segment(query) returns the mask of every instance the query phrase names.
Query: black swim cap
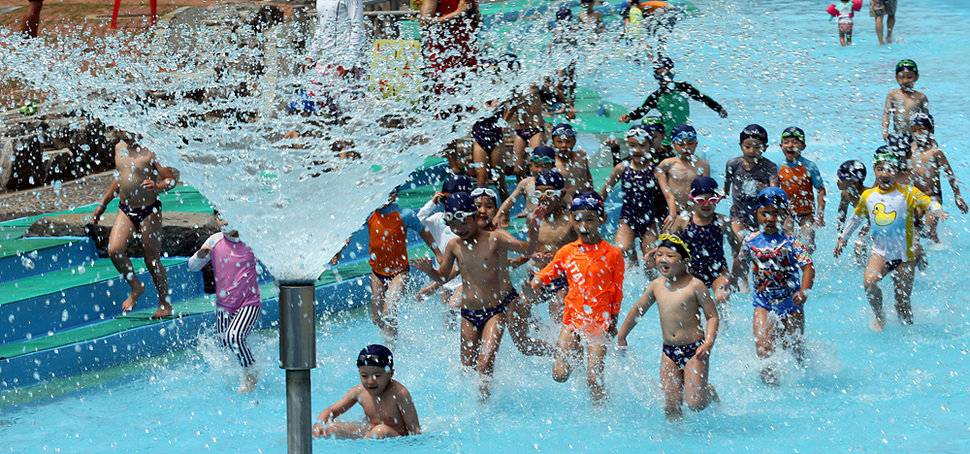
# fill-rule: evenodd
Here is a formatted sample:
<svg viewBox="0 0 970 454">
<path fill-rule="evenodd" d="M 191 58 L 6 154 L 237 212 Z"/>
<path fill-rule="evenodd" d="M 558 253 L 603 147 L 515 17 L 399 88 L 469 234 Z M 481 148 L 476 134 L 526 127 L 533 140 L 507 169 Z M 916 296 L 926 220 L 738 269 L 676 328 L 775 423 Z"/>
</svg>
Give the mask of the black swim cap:
<svg viewBox="0 0 970 454">
<path fill-rule="evenodd" d="M 740 134 L 740 139 L 739 143 L 743 143 L 747 139 L 751 138 L 760 141 L 763 145 L 768 146 L 768 135 L 766 130 L 761 126 L 757 124 L 751 124 L 744 128 L 744 129 Z"/>
<path fill-rule="evenodd" d="M 561 190 L 565 188 L 565 179 L 558 171 L 552 170 L 541 172 L 535 179 L 535 187 L 546 186 L 552 187 L 556 189 Z"/>
<path fill-rule="evenodd" d="M 390 350 L 386 346 L 375 344 L 371 344 L 360 351 L 356 363 L 358 368 L 366 366 L 381 367 L 393 370 L 393 356 Z"/>
</svg>

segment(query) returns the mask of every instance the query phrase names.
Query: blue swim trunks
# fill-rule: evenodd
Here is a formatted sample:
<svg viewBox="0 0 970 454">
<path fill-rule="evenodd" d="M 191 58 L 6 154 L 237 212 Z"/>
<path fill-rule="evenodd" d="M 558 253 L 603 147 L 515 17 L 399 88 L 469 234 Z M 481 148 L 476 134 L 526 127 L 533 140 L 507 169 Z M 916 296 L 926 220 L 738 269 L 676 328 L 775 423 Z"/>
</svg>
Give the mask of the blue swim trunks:
<svg viewBox="0 0 970 454">
<path fill-rule="evenodd" d="M 764 308 L 779 315 L 786 315 L 795 311 L 803 310 L 803 306 L 795 304 L 792 298 L 793 293 L 783 300 L 782 301 L 773 303 L 765 298 L 755 293 L 754 294 L 753 307 L 758 308 Z"/>
</svg>

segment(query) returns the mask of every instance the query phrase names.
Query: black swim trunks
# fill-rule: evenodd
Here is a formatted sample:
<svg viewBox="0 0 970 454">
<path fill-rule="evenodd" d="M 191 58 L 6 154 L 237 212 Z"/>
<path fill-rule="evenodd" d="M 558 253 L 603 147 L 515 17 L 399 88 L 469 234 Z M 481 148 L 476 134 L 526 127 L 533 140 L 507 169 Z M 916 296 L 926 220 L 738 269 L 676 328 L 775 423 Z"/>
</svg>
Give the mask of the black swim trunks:
<svg viewBox="0 0 970 454">
<path fill-rule="evenodd" d="M 691 344 L 674 346 L 665 344 L 663 346 L 663 354 L 675 362 L 680 369 L 683 369 L 688 362 L 696 354 L 696 350 L 704 343 L 702 339 Z"/>
<path fill-rule="evenodd" d="M 505 313 L 508 307 L 518 296 L 518 292 L 513 288 L 499 305 L 477 310 L 473 310 L 461 309 L 461 316 L 472 324 L 478 329 L 483 329 L 489 320 L 493 317 L 499 314 Z"/>
<path fill-rule="evenodd" d="M 160 200 L 156 200 L 155 202 L 147 206 L 138 208 L 132 208 L 123 203 L 119 203 L 119 208 L 132 222 L 136 229 L 140 229 L 141 222 L 145 220 L 147 217 L 156 212 L 161 212 L 161 204 Z"/>
<path fill-rule="evenodd" d="M 411 268 L 407 267 L 400 272 L 390 275 L 382 274 L 372 270 L 372 273 L 385 285 L 389 285 L 392 280 L 397 276 L 403 273 L 408 273 Z"/>
</svg>

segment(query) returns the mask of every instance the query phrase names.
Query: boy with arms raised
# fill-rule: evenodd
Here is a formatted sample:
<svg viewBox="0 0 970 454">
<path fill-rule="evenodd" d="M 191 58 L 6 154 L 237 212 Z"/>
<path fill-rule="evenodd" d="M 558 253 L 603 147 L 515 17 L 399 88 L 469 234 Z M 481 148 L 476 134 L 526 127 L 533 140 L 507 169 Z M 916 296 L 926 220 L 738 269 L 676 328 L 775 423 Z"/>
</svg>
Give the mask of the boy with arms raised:
<svg viewBox="0 0 970 454">
<path fill-rule="evenodd" d="M 392 378 L 394 374 L 393 356 L 389 349 L 381 345 L 370 345 L 360 351 L 357 361 L 361 384 L 353 388 L 341 399 L 321 412 L 312 428 L 313 434 L 316 438 L 333 436 L 341 438 L 358 439 L 362 438 L 377 439 L 420 434 L 421 430 L 416 410 L 408 390 L 400 383 Z M 365 419 L 361 425 L 344 422 L 333 421 L 358 403 L 363 407 Z"/>
<path fill-rule="evenodd" d="M 561 330 L 556 350 L 553 377 L 558 382 L 566 382 L 571 372 L 571 361 L 582 357 L 583 342 L 586 342 L 587 382 L 591 392 L 594 404 L 603 404 L 607 396 L 602 377 L 607 344 L 616 331 L 616 321 L 621 306 L 624 271 L 624 263 L 621 252 L 602 239 L 598 230 L 606 220 L 605 205 L 599 194 L 590 191 L 577 193 L 573 198 L 570 208 L 572 226 L 579 236 L 578 240 L 567 244 L 557 251 L 553 260 L 534 276 L 530 283 L 531 290 L 535 291 L 557 279 L 569 279 L 569 291 L 565 298 L 565 307 Z"/>
<path fill-rule="evenodd" d="M 915 209 L 927 211 L 934 216 L 948 217 L 940 205 L 913 186 L 901 186 L 896 182 L 901 164 L 897 156 L 890 153 L 876 153 L 874 168 L 876 186 L 863 192 L 853 214 L 847 222 L 835 247 L 834 256 L 839 257 L 848 238 L 868 216 L 873 240 L 871 254 L 864 275 L 864 286 L 866 294 L 875 316 L 872 326 L 873 331 L 882 332 L 885 324 L 882 309 L 882 293 L 878 284 L 883 277 L 893 271 L 897 314 L 902 324 L 912 324 L 911 296 L 916 256 L 914 252 L 914 231 Z"/>
<path fill-rule="evenodd" d="M 660 374 L 665 397 L 665 413 L 668 420 L 679 419 L 682 415 L 681 405 L 685 399 L 690 410 L 699 411 L 718 400 L 716 390 L 709 383 L 709 357 L 716 339 L 719 320 L 718 312 L 706 286 L 687 272 L 692 253 L 678 236 L 665 234 L 660 237 L 661 242 L 656 252 L 657 267 L 661 276 L 650 283 L 644 293 L 628 314 L 618 334 L 618 346 L 627 347 L 627 337 L 639 320 L 653 304 L 657 303 L 664 343 L 662 352 Z M 701 311 L 703 311 L 705 326 L 701 324 Z"/>
<path fill-rule="evenodd" d="M 919 72 L 916 64 L 913 60 L 905 59 L 898 62 L 895 68 L 896 80 L 901 88 L 892 90 L 888 93 L 884 109 L 882 126 L 884 139 L 888 139 L 890 132 L 890 124 L 892 124 L 892 131 L 905 134 L 911 134 L 911 122 L 915 114 L 920 112 L 929 113 L 928 97 L 922 93 L 915 90 L 914 85 L 919 78 Z"/>
<path fill-rule="evenodd" d="M 732 250 L 738 250 L 740 246 L 737 236 L 733 233 L 729 219 L 725 216 L 715 212 L 716 205 L 723 197 L 718 190 L 718 184 L 712 177 L 702 176 L 692 181 L 690 197 L 695 208 L 688 218 L 678 216 L 671 230 L 683 239 L 686 246 L 692 253 L 688 268 L 689 273 L 699 279 L 712 291 L 717 308 L 725 308 L 731 293 L 729 284 L 730 278 L 728 265 L 724 252 L 724 238 L 728 240 Z"/>
<path fill-rule="evenodd" d="M 121 132 L 122 139 L 115 147 L 116 176 L 92 215 L 92 223 L 97 224 L 104 213 L 107 204 L 117 195 L 120 199 L 119 210 L 111 230 L 107 252 L 114 266 L 131 288 L 130 294 L 122 304 L 122 311 L 132 311 L 141 295 L 145 292 L 145 287 L 135 275 L 134 267 L 126 253 L 128 244 L 135 234 L 140 234 L 145 256 L 145 263 L 158 291 L 158 309 L 150 318 L 155 319 L 168 317 L 172 311 L 168 288 L 167 273 L 161 262 L 161 231 L 162 227 L 161 202 L 158 198 L 158 193 L 170 189 L 176 185 L 176 178 L 171 169 L 162 165 L 153 152 L 137 143 L 135 134 Z"/>
<path fill-rule="evenodd" d="M 941 173 L 945 174 L 953 191 L 956 206 L 964 213 L 968 213 L 968 206 L 962 198 L 956 177 L 946 157 L 933 138 L 935 130 L 932 116 L 926 113 L 916 113 L 912 121 L 912 131 L 914 139 L 913 152 L 909 160 L 909 167 L 913 185 L 936 202 L 942 205 Z M 928 228 L 928 235 L 935 243 L 939 243 L 936 219 L 931 217 L 927 220 Z"/>
<path fill-rule="evenodd" d="M 658 222 L 663 216 L 657 209 L 657 200 L 662 197 L 656 179 L 655 168 L 659 161 L 653 151 L 652 140 L 659 144 L 658 137 L 663 139 L 662 125 L 658 124 L 634 125 L 626 134 L 627 145 L 630 152 L 629 161 L 622 161 L 616 164 L 599 194 L 605 200 L 618 182 L 622 182 L 623 196 L 620 218 L 615 236 L 615 244 L 625 256 L 630 267 L 637 263 L 637 255 L 633 249 L 639 238 L 641 255 L 645 255 L 652 246 L 660 232 Z"/>
<path fill-rule="evenodd" d="M 802 156 L 802 152 L 806 147 L 804 131 L 797 127 L 792 126 L 785 129 L 781 135 L 781 147 L 786 159 L 779 168 L 778 180 L 780 186 L 789 198 L 790 204 L 790 214 L 786 229 L 791 229 L 791 225 L 797 225 L 801 237 L 808 249 L 809 253 L 815 252 L 815 228 L 824 226 L 825 190 L 821 175 L 815 163 Z M 818 207 L 816 210 L 814 192 L 818 192 L 817 201 Z"/>
<path fill-rule="evenodd" d="M 445 207 L 445 221 L 458 237 L 447 244 L 439 270 L 434 268 L 430 259 L 417 259 L 412 262 L 415 267 L 440 283 L 444 283 L 456 264 L 463 281 L 461 309 L 461 360 L 466 367 L 475 367 L 481 376 L 480 392 L 483 398 L 487 398 L 495 359 L 504 329 L 505 313 L 509 305 L 517 299 L 518 295 L 509 276 L 508 251 L 529 255 L 535 251 L 538 237 L 537 219 L 541 219 L 545 213 L 545 207 L 541 206 L 536 210 L 528 232 L 529 243 L 520 241 L 504 230 L 487 231 L 480 228 L 478 222 L 478 210 L 471 195 L 465 192 L 457 192 L 447 199 Z"/>
<path fill-rule="evenodd" d="M 710 176 L 710 166 L 707 161 L 696 157 L 694 153 L 698 144 L 696 130 L 688 124 L 680 124 L 675 126 L 671 134 L 671 143 L 677 156 L 663 160 L 657 167 L 655 171 L 657 182 L 667 202 L 668 214 L 664 222 L 664 230 L 669 230 L 681 212 L 688 208 L 691 184 L 698 176 Z"/>
<path fill-rule="evenodd" d="M 796 235 L 787 233 L 781 228 L 788 214 L 788 200 L 783 190 L 772 187 L 761 190 L 757 198 L 757 216 L 761 230 L 746 236 L 734 262 L 732 286 L 736 284 L 735 279 L 745 274 L 744 267 L 753 265 L 753 289 L 754 307 L 753 326 L 757 353 L 760 358 L 766 359 L 773 355 L 776 345 L 780 341 L 782 346 L 790 348 L 798 361 L 803 359 L 804 312 L 803 308 L 814 281 L 814 268 L 811 258 Z M 777 385 L 777 377 L 770 366 L 765 366 L 761 372 L 761 380 L 768 385 Z"/>
</svg>

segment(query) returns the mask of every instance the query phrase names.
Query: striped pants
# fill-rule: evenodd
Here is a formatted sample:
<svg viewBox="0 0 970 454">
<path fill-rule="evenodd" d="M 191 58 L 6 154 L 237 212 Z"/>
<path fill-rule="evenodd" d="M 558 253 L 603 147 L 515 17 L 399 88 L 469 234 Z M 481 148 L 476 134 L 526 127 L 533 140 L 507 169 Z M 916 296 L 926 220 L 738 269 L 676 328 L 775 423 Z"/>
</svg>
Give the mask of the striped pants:
<svg viewBox="0 0 970 454">
<path fill-rule="evenodd" d="M 230 313 L 217 308 L 217 328 L 222 347 L 232 349 L 243 368 L 249 367 L 256 361 L 246 339 L 257 323 L 261 315 L 261 305 L 241 307 L 236 313 Z"/>
</svg>

